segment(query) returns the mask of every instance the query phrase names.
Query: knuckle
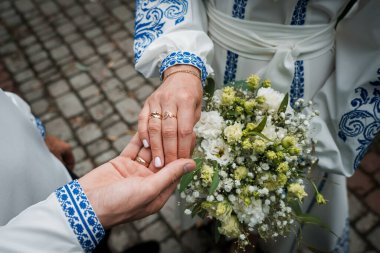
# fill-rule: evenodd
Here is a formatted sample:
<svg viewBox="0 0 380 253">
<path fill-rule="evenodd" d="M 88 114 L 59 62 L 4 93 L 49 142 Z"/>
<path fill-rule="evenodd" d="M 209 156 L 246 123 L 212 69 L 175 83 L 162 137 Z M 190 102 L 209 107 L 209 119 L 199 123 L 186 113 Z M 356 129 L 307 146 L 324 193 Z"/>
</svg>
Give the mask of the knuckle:
<svg viewBox="0 0 380 253">
<path fill-rule="evenodd" d="M 160 134 L 161 130 L 161 126 L 157 123 L 152 122 L 152 123 L 149 124 L 148 129 L 149 133 L 154 134 Z"/>
<path fill-rule="evenodd" d="M 180 129 L 179 132 L 179 136 L 182 138 L 188 137 L 188 136 L 193 134 L 193 129 L 191 128 L 182 128 L 184 129 Z"/>
<path fill-rule="evenodd" d="M 167 127 L 168 128 L 164 128 L 162 132 L 163 137 L 173 139 L 171 138 L 176 138 L 177 136 L 177 131 L 176 129 Z"/>
<path fill-rule="evenodd" d="M 180 101 L 183 103 L 188 103 L 186 104 L 192 103 L 194 102 L 194 98 L 191 94 L 187 93 L 181 93 L 179 96 Z"/>
</svg>

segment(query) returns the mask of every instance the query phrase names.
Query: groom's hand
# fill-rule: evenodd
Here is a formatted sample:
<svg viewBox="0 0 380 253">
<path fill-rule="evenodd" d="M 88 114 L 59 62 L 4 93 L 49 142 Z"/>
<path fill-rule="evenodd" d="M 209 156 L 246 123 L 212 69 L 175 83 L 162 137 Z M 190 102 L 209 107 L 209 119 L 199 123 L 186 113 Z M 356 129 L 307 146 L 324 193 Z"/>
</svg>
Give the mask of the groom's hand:
<svg viewBox="0 0 380 253">
<path fill-rule="evenodd" d="M 120 223 L 128 222 L 139 219 L 159 211 L 166 202 L 176 188 L 176 184 L 182 175 L 195 169 L 195 164 L 193 160 L 187 159 L 179 159 L 167 165 L 156 173 L 134 160 L 138 157 L 142 157 L 146 163 L 150 164 L 150 151 L 143 149 L 139 139 L 136 134 L 128 146 L 124 150 L 121 155 L 95 169 L 80 179 L 78 179 L 102 225 L 106 228 L 113 226 Z"/>
</svg>

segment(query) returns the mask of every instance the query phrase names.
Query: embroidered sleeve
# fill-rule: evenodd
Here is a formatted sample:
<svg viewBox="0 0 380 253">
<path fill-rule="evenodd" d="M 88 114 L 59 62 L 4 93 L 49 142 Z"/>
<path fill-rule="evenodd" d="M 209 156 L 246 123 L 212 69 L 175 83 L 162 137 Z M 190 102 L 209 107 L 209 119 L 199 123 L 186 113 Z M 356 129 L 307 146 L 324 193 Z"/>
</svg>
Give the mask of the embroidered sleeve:
<svg viewBox="0 0 380 253">
<path fill-rule="evenodd" d="M 41 135 L 44 140 L 46 135 L 46 130 L 44 125 L 40 119 L 39 117 L 35 116 L 34 117 L 35 124 L 38 129 L 39 130 Z"/>
<path fill-rule="evenodd" d="M 355 89 L 356 97 L 351 100 L 351 110 L 345 113 L 341 118 L 339 125 L 339 130 L 338 135 L 341 141 L 355 148 L 356 154 L 353 166 L 354 170 L 358 168 L 360 162 L 363 158 L 373 140 L 380 131 L 380 89 L 379 91 L 380 83 L 380 67 L 377 71 L 378 76 L 376 80 L 370 81 L 369 84 Z"/>
<path fill-rule="evenodd" d="M 175 65 L 180 64 L 186 64 L 191 65 L 198 68 L 201 72 L 201 76 L 202 82 L 203 85 L 208 75 L 205 64 L 201 58 L 195 54 L 190 52 L 183 52 L 177 51 L 179 52 L 173 52 L 166 57 L 164 59 L 161 64 L 160 69 L 160 76 L 162 77 L 164 71 L 168 68 Z"/>
<path fill-rule="evenodd" d="M 104 236 L 105 232 L 96 215 L 83 190 L 78 181 L 75 180 L 56 190 L 55 194 L 58 200 L 70 226 L 76 236 L 78 241 L 82 247 L 85 252 L 92 252 L 96 246 Z"/>
<path fill-rule="evenodd" d="M 160 1 L 154 0 L 136 0 L 136 7 L 135 30 L 134 50 L 135 52 L 135 62 L 138 62 L 145 48 L 149 46 L 153 41 L 159 37 L 169 28 L 177 25 L 184 21 L 188 12 L 188 1 L 170 0 Z"/>
</svg>

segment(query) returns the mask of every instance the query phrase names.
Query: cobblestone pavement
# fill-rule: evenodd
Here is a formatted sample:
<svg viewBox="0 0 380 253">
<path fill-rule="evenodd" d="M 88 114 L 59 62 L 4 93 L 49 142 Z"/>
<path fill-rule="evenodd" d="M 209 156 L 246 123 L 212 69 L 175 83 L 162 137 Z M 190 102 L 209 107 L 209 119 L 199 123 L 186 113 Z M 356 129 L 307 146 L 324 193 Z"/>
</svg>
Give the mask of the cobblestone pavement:
<svg viewBox="0 0 380 253">
<path fill-rule="evenodd" d="M 50 134 L 55 135 L 67 141 L 72 145 L 76 160 L 75 172 L 80 176 L 88 172 L 96 166 L 116 156 L 124 147 L 137 127 L 137 117 L 143 102 L 161 82 L 157 79 L 145 79 L 133 69 L 133 19 L 134 1 L 107 0 L 101 1 L 89 0 L 0 0 L 0 87 L 4 89 L 18 89 L 22 96 L 29 102 L 34 113 L 41 118 Z M 351 223 L 351 252 L 380 252 L 380 168 L 380 144 L 372 153 L 368 154 L 362 168 L 356 172 L 355 176 L 348 180 Z M 206 231 L 180 231 L 176 200 L 174 195 L 161 212 L 140 221 L 120 226 L 113 230 L 109 243 L 114 252 L 122 252 L 127 246 L 131 246 L 140 241 L 152 239 L 160 241 L 162 252 L 209 252 L 214 248 Z"/>
</svg>

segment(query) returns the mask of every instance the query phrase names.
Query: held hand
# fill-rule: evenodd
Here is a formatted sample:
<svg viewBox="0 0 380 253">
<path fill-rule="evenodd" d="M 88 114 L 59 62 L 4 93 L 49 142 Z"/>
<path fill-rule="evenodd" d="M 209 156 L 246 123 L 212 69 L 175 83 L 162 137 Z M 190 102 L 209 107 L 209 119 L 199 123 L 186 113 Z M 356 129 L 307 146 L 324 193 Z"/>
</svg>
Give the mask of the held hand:
<svg viewBox="0 0 380 253">
<path fill-rule="evenodd" d="M 74 168 L 75 163 L 75 159 L 70 145 L 62 140 L 54 136 L 50 135 L 46 135 L 45 140 L 45 142 L 47 146 L 51 153 L 55 155 L 64 165 L 68 170 L 72 171 Z"/>
<path fill-rule="evenodd" d="M 154 173 L 140 163 L 133 161 L 138 157 L 144 157 L 145 162 L 150 163 L 149 156 L 150 151 L 143 149 L 140 140 L 136 134 L 131 142 L 122 153 L 121 155 L 95 169 L 80 179 L 79 181 L 101 223 L 105 228 L 109 228 L 119 223 L 128 222 L 139 219 L 159 211 L 166 202 L 176 188 L 176 183 L 180 178 L 184 174 L 195 169 L 195 162 L 189 159 L 181 159 L 173 162 L 167 165 L 158 172 Z"/>
<path fill-rule="evenodd" d="M 193 129 L 194 125 L 199 119 L 201 111 L 202 87 L 200 79 L 192 74 L 184 72 L 178 72 L 167 77 L 159 88 L 147 99 L 139 116 L 138 130 L 139 135 L 145 146 L 151 148 L 154 166 L 160 168 L 178 158 L 189 158 L 191 154 L 191 148 Z M 176 65 L 165 70 L 164 76 L 179 70 L 184 70 L 199 73 L 198 69 L 189 65 Z"/>
</svg>

